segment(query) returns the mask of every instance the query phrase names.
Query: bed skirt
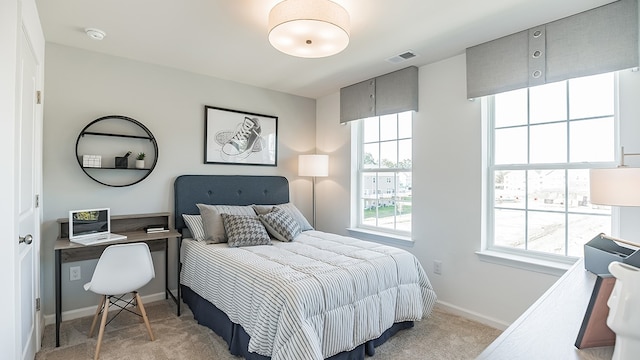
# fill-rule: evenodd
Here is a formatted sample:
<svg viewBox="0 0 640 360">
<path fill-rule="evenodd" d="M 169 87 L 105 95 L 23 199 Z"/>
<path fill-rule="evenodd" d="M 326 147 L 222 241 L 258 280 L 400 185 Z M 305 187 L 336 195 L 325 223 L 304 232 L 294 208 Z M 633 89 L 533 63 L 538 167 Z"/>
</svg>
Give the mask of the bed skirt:
<svg viewBox="0 0 640 360">
<path fill-rule="evenodd" d="M 228 343 L 230 353 L 234 355 L 243 357 L 248 360 L 267 360 L 271 358 L 259 354 L 248 351 L 248 345 L 250 337 L 241 326 L 230 321 L 227 315 L 208 301 L 201 297 L 188 287 L 184 285 L 180 285 L 181 289 L 182 300 L 188 305 L 198 323 L 211 329 Z M 410 328 L 414 326 L 413 321 L 398 322 L 385 331 L 379 338 L 372 340 L 360 345 L 353 350 L 339 353 L 329 358 L 331 360 L 363 360 L 366 356 L 373 356 L 375 353 L 375 347 L 381 345 L 387 340 L 401 330 Z"/>
</svg>

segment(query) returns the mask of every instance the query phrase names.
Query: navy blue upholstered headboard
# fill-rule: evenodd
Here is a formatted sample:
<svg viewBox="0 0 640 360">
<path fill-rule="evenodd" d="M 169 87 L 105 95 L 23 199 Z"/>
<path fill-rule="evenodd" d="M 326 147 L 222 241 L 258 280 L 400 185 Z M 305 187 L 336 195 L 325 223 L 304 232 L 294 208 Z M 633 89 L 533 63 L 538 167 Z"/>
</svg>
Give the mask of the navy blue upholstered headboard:
<svg viewBox="0 0 640 360">
<path fill-rule="evenodd" d="M 288 181 L 285 177 L 277 176 L 253 176 L 231 175 L 183 175 L 176 178 L 174 185 L 174 204 L 175 228 L 181 231 L 186 226 L 181 214 L 199 214 L 197 203 L 216 205 L 247 205 L 256 204 L 261 205 L 280 204 L 289 202 L 289 187 Z"/>
</svg>

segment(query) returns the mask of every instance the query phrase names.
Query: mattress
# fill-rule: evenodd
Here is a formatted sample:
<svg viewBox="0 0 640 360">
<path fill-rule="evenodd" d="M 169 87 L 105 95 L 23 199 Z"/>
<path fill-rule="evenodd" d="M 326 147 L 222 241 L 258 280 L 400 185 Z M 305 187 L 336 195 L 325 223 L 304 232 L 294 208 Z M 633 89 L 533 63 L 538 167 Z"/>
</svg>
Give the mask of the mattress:
<svg viewBox="0 0 640 360">
<path fill-rule="evenodd" d="M 348 351 L 369 340 L 377 338 L 396 322 L 421 320 L 431 313 L 436 297 L 427 276 L 417 259 L 407 251 L 384 245 L 317 231 L 305 231 L 292 242 L 274 241 L 272 245 L 231 248 L 224 244 L 212 244 L 184 239 L 182 247 L 182 261 L 181 282 L 228 315 L 231 321 L 242 326 L 250 336 L 249 351 L 276 359 L 323 359 L 344 351 Z"/>
</svg>

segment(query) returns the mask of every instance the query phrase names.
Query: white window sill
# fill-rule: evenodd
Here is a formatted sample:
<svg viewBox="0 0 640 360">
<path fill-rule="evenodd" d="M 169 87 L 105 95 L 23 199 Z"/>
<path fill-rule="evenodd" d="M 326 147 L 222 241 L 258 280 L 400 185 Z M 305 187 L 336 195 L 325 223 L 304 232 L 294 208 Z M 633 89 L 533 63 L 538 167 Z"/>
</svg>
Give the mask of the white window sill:
<svg viewBox="0 0 640 360">
<path fill-rule="evenodd" d="M 366 229 L 356 228 L 347 228 L 346 230 L 349 232 L 350 236 L 363 240 L 375 242 L 380 243 L 387 245 L 409 247 L 414 247 L 414 242 L 411 237 L 394 234 L 379 232 Z"/>
<path fill-rule="evenodd" d="M 561 276 L 572 266 L 575 261 L 569 258 L 566 263 L 514 254 L 492 250 L 484 250 L 482 251 L 477 251 L 476 253 L 481 261 L 527 270 L 556 276 Z"/>
</svg>

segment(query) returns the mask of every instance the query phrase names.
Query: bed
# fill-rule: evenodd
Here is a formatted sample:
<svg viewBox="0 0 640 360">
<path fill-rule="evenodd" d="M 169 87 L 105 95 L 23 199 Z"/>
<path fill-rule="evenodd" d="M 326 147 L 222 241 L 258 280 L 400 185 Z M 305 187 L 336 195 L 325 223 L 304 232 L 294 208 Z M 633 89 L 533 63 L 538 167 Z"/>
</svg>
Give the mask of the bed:
<svg viewBox="0 0 640 360">
<path fill-rule="evenodd" d="M 293 241 L 272 240 L 268 245 L 231 247 L 232 239 L 229 233 L 229 243 L 210 244 L 194 239 L 182 215 L 200 215 L 198 204 L 225 205 L 239 208 L 253 205 L 255 209 L 290 206 L 288 180 L 282 176 L 265 176 L 182 175 L 174 183 L 175 205 L 175 227 L 182 232 L 180 292 L 199 323 L 210 328 L 226 341 L 232 354 L 251 360 L 314 359 L 362 359 L 375 354 L 375 348 L 399 331 L 413 327 L 413 322 L 428 317 L 437 298 L 423 269 L 416 258 L 408 252 L 392 247 L 313 230 L 302 231 Z M 234 216 L 222 215 L 226 221 Z"/>
</svg>

